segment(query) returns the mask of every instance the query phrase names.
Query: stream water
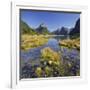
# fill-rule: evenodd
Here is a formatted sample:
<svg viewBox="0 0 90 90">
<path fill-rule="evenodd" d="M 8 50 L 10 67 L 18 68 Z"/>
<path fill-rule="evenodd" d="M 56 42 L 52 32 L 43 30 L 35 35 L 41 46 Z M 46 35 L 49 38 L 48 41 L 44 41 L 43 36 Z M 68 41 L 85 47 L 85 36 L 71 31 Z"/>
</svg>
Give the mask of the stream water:
<svg viewBox="0 0 90 90">
<path fill-rule="evenodd" d="M 58 40 L 66 39 L 69 37 L 65 36 L 56 36 L 52 38 L 49 38 L 47 43 L 46 43 L 42 46 L 41 46 L 34 48 L 31 49 L 27 51 L 21 51 L 21 59 L 25 61 L 23 62 L 27 62 L 33 64 L 31 63 L 38 64 L 39 64 L 39 62 L 41 54 L 41 49 L 46 48 L 44 47 L 49 47 L 55 51 L 58 52 L 60 51 L 62 53 L 63 57 L 64 58 L 68 58 L 70 60 L 78 60 L 79 62 L 80 56 L 80 52 L 78 50 L 74 49 L 70 49 L 63 47 L 58 44 Z"/>
<path fill-rule="evenodd" d="M 35 66 L 35 65 L 39 66 L 40 64 L 41 50 L 46 47 L 49 47 L 53 50 L 57 52 L 61 52 L 62 56 L 62 60 L 65 61 L 67 60 L 67 62 L 75 62 L 75 68 L 78 68 L 79 70 L 80 66 L 80 52 L 78 50 L 74 49 L 70 49 L 63 47 L 59 45 L 58 40 L 66 39 L 70 38 L 66 36 L 54 36 L 56 37 L 49 38 L 47 43 L 46 43 L 42 46 L 41 46 L 34 48 L 31 49 L 26 51 L 21 51 L 20 60 L 21 58 L 21 70 L 23 66 L 26 62 L 27 64 L 28 62 L 29 66 Z M 29 73 L 31 73 L 30 71 Z"/>
</svg>

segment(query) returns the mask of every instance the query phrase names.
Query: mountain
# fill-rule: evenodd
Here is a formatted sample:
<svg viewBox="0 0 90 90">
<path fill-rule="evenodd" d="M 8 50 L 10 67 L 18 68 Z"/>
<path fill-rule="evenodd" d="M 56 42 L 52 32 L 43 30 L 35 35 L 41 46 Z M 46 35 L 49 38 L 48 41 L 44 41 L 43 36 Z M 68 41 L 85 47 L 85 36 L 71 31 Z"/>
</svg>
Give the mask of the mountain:
<svg viewBox="0 0 90 90">
<path fill-rule="evenodd" d="M 52 32 L 52 34 L 59 35 L 60 31 L 60 28 L 58 28 L 58 29 Z"/>
<path fill-rule="evenodd" d="M 80 35 L 80 17 L 76 22 L 75 26 L 73 26 L 75 27 L 70 29 L 70 31 L 68 28 L 64 27 L 59 28 L 56 30 L 50 33 L 47 27 L 44 23 L 42 23 L 35 29 L 31 28 L 27 23 L 21 20 L 20 23 L 20 30 L 22 34 L 32 34 L 30 35 L 39 34 L 45 34 L 43 35 L 49 34 L 62 35 L 68 35 L 68 33 L 69 31 L 69 35 L 73 36 L 74 35 Z"/>
<path fill-rule="evenodd" d="M 68 29 L 64 27 L 62 27 L 60 31 L 60 34 L 63 35 L 67 35 L 68 33 Z"/>
<path fill-rule="evenodd" d="M 52 34 L 61 35 L 67 35 L 68 33 L 68 28 L 62 27 L 61 29 L 59 28 L 53 32 L 52 33 Z"/>
<path fill-rule="evenodd" d="M 30 27 L 27 23 L 21 20 L 20 23 L 20 30 L 22 34 L 33 34 L 31 35 L 36 34 L 35 30 Z"/>
<path fill-rule="evenodd" d="M 39 34 L 49 34 L 49 32 L 47 28 L 43 22 L 42 25 L 41 23 L 37 29 L 36 27 L 36 32 Z"/>
<path fill-rule="evenodd" d="M 69 34 L 72 35 L 80 34 L 80 17 L 76 22 L 75 27 L 71 29 Z"/>
</svg>

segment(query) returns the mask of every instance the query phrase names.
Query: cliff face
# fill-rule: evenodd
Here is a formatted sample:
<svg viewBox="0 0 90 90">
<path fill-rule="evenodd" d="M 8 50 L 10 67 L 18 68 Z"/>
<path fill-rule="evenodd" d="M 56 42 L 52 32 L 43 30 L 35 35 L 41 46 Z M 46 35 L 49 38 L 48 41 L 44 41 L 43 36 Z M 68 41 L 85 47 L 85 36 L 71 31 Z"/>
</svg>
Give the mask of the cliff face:
<svg viewBox="0 0 90 90">
<path fill-rule="evenodd" d="M 75 26 L 73 27 L 75 28 L 69 29 L 65 27 L 58 28 L 58 29 L 52 32 L 49 32 L 48 28 L 47 27 L 44 23 L 42 23 L 35 29 L 31 28 L 27 23 L 21 20 L 20 26 L 21 28 L 21 33 L 26 34 L 33 34 L 31 35 L 36 34 L 45 34 L 43 35 L 48 34 L 62 35 L 68 35 L 68 34 L 73 36 L 74 35 L 80 35 L 80 17 L 76 22 Z"/>
<path fill-rule="evenodd" d="M 38 28 L 36 28 L 36 32 L 39 34 L 48 34 L 49 32 L 47 28 L 44 24 L 40 24 Z"/>
<path fill-rule="evenodd" d="M 71 28 L 70 35 L 80 34 L 80 17 L 76 22 L 75 26 L 72 30 Z"/>
</svg>

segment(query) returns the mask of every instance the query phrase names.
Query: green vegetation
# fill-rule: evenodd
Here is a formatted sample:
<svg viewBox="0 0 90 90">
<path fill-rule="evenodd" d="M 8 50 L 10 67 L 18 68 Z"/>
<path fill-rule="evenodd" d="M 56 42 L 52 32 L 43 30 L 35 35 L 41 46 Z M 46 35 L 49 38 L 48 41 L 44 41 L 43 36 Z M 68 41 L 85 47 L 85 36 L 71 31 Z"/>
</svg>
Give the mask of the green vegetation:
<svg viewBox="0 0 90 90">
<path fill-rule="evenodd" d="M 20 30 L 21 28 L 20 32 L 21 30 L 21 34 L 28 34 L 33 35 L 37 34 L 34 29 L 33 29 L 29 26 L 28 25 L 28 24 L 21 20 L 20 25 Z"/>
<path fill-rule="evenodd" d="M 30 27 L 27 23 L 21 20 L 20 23 L 20 28 L 21 34 L 25 34 L 34 35 L 38 35 L 42 34 L 45 35 L 49 34 L 49 31 L 48 31 L 47 27 L 42 24 L 41 23 L 39 27 L 35 29 Z"/>
<path fill-rule="evenodd" d="M 61 53 L 56 52 L 51 49 L 50 47 L 47 47 L 41 50 L 41 61 L 40 59 L 41 64 L 39 68 L 40 70 L 37 72 L 36 73 L 38 78 L 39 77 L 49 77 L 64 76 L 69 76 L 73 74 L 70 72 L 70 71 L 72 67 L 73 69 L 74 63 L 69 62 L 65 61 L 63 62 L 61 59 L 62 56 Z M 80 72 L 78 71 L 77 70 L 77 75 L 80 75 L 78 73 Z M 37 71 L 38 67 L 37 67 L 36 71 Z"/>
<path fill-rule="evenodd" d="M 42 71 L 41 67 L 37 67 L 35 71 L 36 75 L 39 77 L 43 76 L 42 75 Z"/>
<path fill-rule="evenodd" d="M 61 66 L 63 66 L 63 62 L 61 60 L 61 54 L 54 51 L 49 47 L 47 47 L 41 50 L 41 61 L 40 59 L 41 64 L 39 68 L 38 66 L 35 71 L 35 72 L 38 78 L 39 77 L 47 77 L 60 76 L 64 75 L 65 71 L 63 67 Z"/>
<path fill-rule="evenodd" d="M 46 77 L 52 76 L 52 69 L 48 66 L 47 66 L 44 68 Z"/>
<path fill-rule="evenodd" d="M 21 20 L 20 23 L 20 27 L 21 31 L 20 29 L 21 33 L 21 50 L 26 50 L 37 47 L 43 45 L 48 41 L 48 37 L 44 37 L 44 35 L 48 34 L 50 32 L 46 29 L 48 28 L 42 25 L 39 26 L 36 30 L 32 28 L 25 22 Z M 41 36 L 41 34 L 42 34 L 42 35 Z"/>
<path fill-rule="evenodd" d="M 25 35 L 21 35 L 21 49 L 23 50 L 27 50 L 33 48 L 38 47 L 45 44 L 48 40 L 48 37 L 43 37 L 45 36 L 41 35 L 36 36 L 38 35 L 35 35 L 31 36 L 33 35 L 23 34 Z"/>
<path fill-rule="evenodd" d="M 41 50 L 41 54 L 42 60 L 46 61 L 51 65 L 52 64 L 59 65 L 60 63 L 60 57 L 59 53 L 58 53 L 54 51 L 49 47 L 47 47 Z"/>
<path fill-rule="evenodd" d="M 33 67 L 35 71 L 34 71 L 35 73 L 35 77 L 51 77 L 66 76 L 72 76 L 74 75 L 79 76 L 80 74 L 80 70 L 75 71 L 76 73 L 77 74 L 73 74 L 72 69 L 73 68 L 75 67 L 75 62 L 71 62 L 66 60 L 67 61 L 63 61 L 62 58 L 62 54 L 59 50 L 59 52 L 57 52 L 53 50 L 49 47 L 44 47 L 46 48 L 41 49 L 41 53 L 40 64 L 38 67 L 34 68 L 34 65 L 33 65 L 32 69 Z M 21 47 L 22 50 L 26 50 L 36 47 L 40 46 L 44 44 L 48 41 L 48 37 L 46 37 L 42 35 L 37 35 L 39 36 L 35 35 L 34 36 L 25 34 L 21 36 L 22 40 L 21 38 L 22 42 Z M 60 42 L 60 45 L 62 45 L 69 48 L 77 48 L 79 51 L 80 47 L 79 45 L 81 44 L 79 43 L 80 39 L 78 37 L 77 39 L 69 40 L 64 40 Z"/>
<path fill-rule="evenodd" d="M 54 76 L 61 76 L 65 74 L 65 70 L 63 66 L 63 62 L 61 60 L 61 54 L 52 50 L 50 47 L 47 47 L 41 50 L 41 59 L 42 57 L 41 62 L 42 66 L 44 66 L 45 75 L 46 77 L 51 76 L 51 77 Z"/>
<path fill-rule="evenodd" d="M 71 39 L 59 41 L 59 44 L 62 46 L 70 48 L 77 48 L 75 49 L 80 50 L 80 38 L 75 38 L 77 39 Z"/>
</svg>

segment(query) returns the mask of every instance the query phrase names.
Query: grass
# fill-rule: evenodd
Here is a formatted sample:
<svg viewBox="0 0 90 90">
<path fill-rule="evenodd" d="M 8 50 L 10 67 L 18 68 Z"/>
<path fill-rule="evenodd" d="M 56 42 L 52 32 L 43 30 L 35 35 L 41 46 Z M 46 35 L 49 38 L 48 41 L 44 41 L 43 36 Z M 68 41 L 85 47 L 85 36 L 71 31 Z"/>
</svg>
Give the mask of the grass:
<svg viewBox="0 0 90 90">
<path fill-rule="evenodd" d="M 80 50 L 80 38 L 75 38 L 77 39 L 71 39 L 59 41 L 59 44 L 62 46 L 70 48 L 74 48 L 78 50 Z"/>
<path fill-rule="evenodd" d="M 48 61 L 49 64 L 54 64 L 59 65 L 60 63 L 60 56 L 58 52 L 53 51 L 50 47 L 47 47 L 41 50 L 41 56 L 44 60 Z"/>
<path fill-rule="evenodd" d="M 42 49 L 41 52 L 41 56 L 40 63 L 41 61 L 40 67 L 37 67 L 35 71 L 35 72 L 38 78 L 39 77 L 49 77 L 56 76 L 54 74 L 55 72 L 57 76 L 58 76 L 57 72 L 59 72 L 59 71 L 58 67 L 59 68 L 61 64 L 61 60 L 60 53 L 56 52 L 49 47 L 46 47 Z M 57 70 L 58 70 L 58 71 L 57 71 Z"/>
<path fill-rule="evenodd" d="M 76 74 L 72 74 L 74 73 L 71 71 L 72 67 L 73 69 L 75 65 L 74 65 L 75 63 L 68 62 L 65 60 L 64 60 L 65 62 L 63 62 L 62 58 L 62 54 L 59 50 L 59 52 L 54 51 L 53 49 L 49 47 L 46 47 L 42 49 L 41 52 L 40 62 L 39 63 L 41 64 L 37 67 L 33 67 L 35 69 L 34 72 L 35 77 L 52 77 L 65 76 L 69 76 L 76 75 L 76 76 L 80 75 L 80 70 L 78 69 L 79 70 L 74 72 L 76 72 Z M 47 43 L 49 37 L 50 37 L 52 36 L 37 35 L 29 35 L 25 34 L 21 36 L 21 50 L 26 50 L 37 47 L 44 45 L 46 43 Z M 65 47 L 73 49 L 71 48 L 77 48 L 75 49 L 80 50 L 80 38 L 75 38 L 77 39 L 71 39 L 59 41 L 59 43 L 60 45 Z M 35 63 L 37 63 L 37 62 L 33 63 L 34 62 L 29 62 L 34 66 Z M 76 71 L 76 68 L 75 69 Z M 28 74 L 28 71 L 27 72 Z"/>
<path fill-rule="evenodd" d="M 26 50 L 40 46 L 44 45 L 48 40 L 48 37 L 46 37 L 43 35 L 33 35 L 23 34 L 25 35 L 21 35 L 21 50 Z"/>
<path fill-rule="evenodd" d="M 41 50 L 41 56 L 42 54 L 41 58 L 42 57 L 41 63 L 43 67 L 44 65 L 43 70 L 44 73 L 45 71 L 45 77 L 52 76 L 50 77 L 55 76 L 53 77 L 62 76 L 70 76 L 70 71 L 68 71 L 72 68 L 70 64 L 66 63 L 63 62 L 61 58 L 62 56 L 63 55 L 59 52 L 57 52 L 53 50 L 49 47 L 47 47 Z"/>
</svg>

